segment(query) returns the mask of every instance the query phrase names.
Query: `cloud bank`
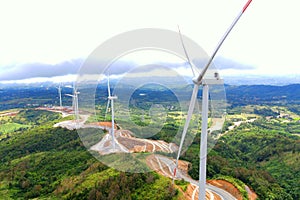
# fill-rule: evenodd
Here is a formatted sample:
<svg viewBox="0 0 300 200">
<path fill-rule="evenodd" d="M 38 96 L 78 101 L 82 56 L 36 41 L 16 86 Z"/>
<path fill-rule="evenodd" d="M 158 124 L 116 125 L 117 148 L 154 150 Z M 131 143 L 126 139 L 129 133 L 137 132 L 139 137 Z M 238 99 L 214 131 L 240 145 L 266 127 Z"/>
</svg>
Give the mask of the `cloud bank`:
<svg viewBox="0 0 300 200">
<path fill-rule="evenodd" d="M 24 79 L 37 78 L 47 78 L 51 77 L 68 75 L 72 74 L 76 74 L 84 60 L 80 59 L 74 59 L 76 60 L 65 61 L 61 63 L 53 65 L 49 64 L 37 63 L 17 64 L 15 65 L 7 66 L 4 68 L 0 69 L 0 81 L 20 80 Z"/>
<path fill-rule="evenodd" d="M 76 75 L 80 69 L 81 65 L 84 63 L 84 59 L 75 59 L 63 62 L 53 65 L 50 64 L 36 63 L 18 64 L 9 66 L 1 67 L 0 70 L 0 82 L 7 81 L 31 79 L 42 78 L 61 77 L 65 76 Z M 241 71 L 241 75 L 243 72 L 243 70 L 255 70 L 255 68 L 251 66 L 242 64 L 226 58 L 221 57 L 217 57 L 214 62 L 217 69 L 222 70 L 232 69 Z M 112 65 L 109 71 L 110 75 L 119 75 L 127 72 L 135 68 L 139 68 L 139 65 L 133 61 L 120 61 Z M 188 63 L 159 63 L 163 66 L 169 66 L 172 68 L 185 68 L 189 69 Z M 144 73 L 148 73 L 152 68 L 145 68 L 144 66 L 143 70 L 145 70 Z"/>
</svg>

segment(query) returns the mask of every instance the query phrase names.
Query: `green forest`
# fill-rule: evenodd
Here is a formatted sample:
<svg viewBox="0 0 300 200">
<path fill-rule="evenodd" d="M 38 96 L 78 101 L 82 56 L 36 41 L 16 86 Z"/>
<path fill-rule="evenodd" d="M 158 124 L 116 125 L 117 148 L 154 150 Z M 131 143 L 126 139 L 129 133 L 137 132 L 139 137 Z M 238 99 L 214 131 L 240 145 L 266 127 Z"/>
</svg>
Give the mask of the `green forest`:
<svg viewBox="0 0 300 200">
<path fill-rule="evenodd" d="M 255 190 L 260 199 L 300 199 L 300 193 L 299 187 L 300 183 L 300 143 L 299 136 L 290 134 L 288 130 L 277 126 L 273 122 L 269 122 L 262 119 L 252 124 L 243 124 L 233 131 L 231 131 L 221 138 L 209 154 L 208 157 L 208 177 L 214 179 L 221 175 L 233 177 L 240 180 Z M 197 180 L 198 177 L 198 168 L 199 158 L 194 156 L 199 150 L 199 141 L 195 141 L 182 158 L 192 163 L 189 170 L 190 175 Z"/>
<path fill-rule="evenodd" d="M 36 110 L 31 107 L 15 108 L 10 104 L 2 104 L 0 116 L 0 199 L 125 199 L 183 199 L 182 188 L 186 188 L 185 183 L 177 182 L 173 185 L 172 180 L 154 172 L 139 174 L 120 172 L 106 166 L 93 157 L 86 149 L 82 143 L 76 131 L 52 127 L 55 123 L 70 119 L 73 117 L 62 118 L 61 114 L 42 110 Z M 209 153 L 207 171 L 208 179 L 223 179 L 233 183 L 240 191 L 246 200 L 244 185 L 249 186 L 258 195 L 258 199 L 265 200 L 300 199 L 300 106 L 298 97 L 286 95 L 280 99 L 276 98 L 265 104 L 266 99 L 260 93 L 252 92 L 251 87 L 247 87 L 249 94 L 233 86 L 228 95 L 228 105 L 226 122 L 222 131 L 227 133 L 220 137 L 215 146 Z M 198 179 L 199 163 L 199 147 L 200 133 L 198 132 L 191 146 L 180 158 L 189 162 L 189 173 L 192 178 Z M 171 114 L 160 133 L 152 137 L 152 139 L 162 139 L 169 142 L 180 125 L 177 121 L 171 121 L 179 114 L 175 111 L 170 111 Z M 249 99 L 245 102 L 232 104 L 238 96 L 233 90 L 241 93 L 240 97 Z M 14 102 L 12 97 L 6 96 L 7 102 Z M 16 113 L 11 116 L 2 113 Z M 257 95 L 257 98 L 250 98 L 251 95 Z M 92 127 L 85 131 L 93 131 Z M 249 118 L 254 121 L 248 122 Z M 238 125 L 234 124 L 243 121 Z"/>
<path fill-rule="evenodd" d="M 170 180 L 153 172 L 142 174 L 134 174 L 119 172 L 102 164 L 91 155 L 83 146 L 76 131 L 72 131 L 60 128 L 52 128 L 53 123 L 61 120 L 60 114 L 43 111 L 26 110 L 19 113 L 13 120 L 26 122 L 30 122 L 31 127 L 24 130 L 15 131 L 2 138 L 0 142 L 0 153 L 1 157 L 0 172 L 0 199 L 30 199 L 34 198 L 43 199 L 144 199 L 147 197 L 151 199 L 175 199 L 180 195 L 177 189 L 173 187 Z"/>
</svg>

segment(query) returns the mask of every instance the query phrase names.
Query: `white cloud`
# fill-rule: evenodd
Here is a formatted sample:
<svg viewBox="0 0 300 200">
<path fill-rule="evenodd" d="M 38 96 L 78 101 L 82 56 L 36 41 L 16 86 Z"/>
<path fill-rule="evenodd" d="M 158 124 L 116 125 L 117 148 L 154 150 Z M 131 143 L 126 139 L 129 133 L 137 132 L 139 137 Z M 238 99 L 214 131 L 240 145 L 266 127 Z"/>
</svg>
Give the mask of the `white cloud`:
<svg viewBox="0 0 300 200">
<path fill-rule="evenodd" d="M 79 59 L 75 60 L 71 60 L 60 63 L 54 65 L 41 63 L 34 63 L 20 64 L 12 65 L 8 67 L 0 69 L 0 81 L 13 80 L 18 80 L 34 78 L 43 77 L 47 78 L 51 77 L 67 75 L 72 74 L 76 74 L 81 65 L 83 61 Z"/>
<path fill-rule="evenodd" d="M 51 82 L 55 83 L 68 82 L 74 82 L 76 80 L 77 76 L 78 75 L 73 75 L 69 74 L 71 75 L 58 76 L 50 77 L 39 77 L 24 79 L 18 80 L 14 80 L 0 81 L 1 84 L 12 84 L 16 83 L 19 84 L 26 83 L 24 84 L 36 83 Z"/>
<path fill-rule="evenodd" d="M 20 1 L 12 0 L 0 3 L 0 26 L 1 30 L 0 41 L 0 68 L 9 65 L 23 65 L 29 63 L 42 63 L 52 65 L 71 59 L 85 58 L 99 45 L 104 41 L 113 36 L 132 29 L 153 27 L 170 29 L 176 31 L 179 24 L 183 34 L 191 38 L 199 44 L 210 54 L 214 49 L 218 41 L 247 0 L 212 0 L 208 1 L 200 0 L 183 1 L 179 0 L 160 0 L 144 1 L 136 0 L 120 1 L 114 0 L 106 1 L 42 1 L 34 0 Z M 300 45 L 298 22 L 300 17 L 298 0 L 281 1 L 266 0 L 262 1 L 253 1 L 220 50 L 218 55 L 242 64 L 256 68 L 252 70 L 244 70 L 240 73 L 263 73 L 284 74 L 299 73 L 300 62 L 298 58 L 298 49 Z M 5 75 L 4 70 L 0 70 L 0 75 Z M 141 59 L 149 59 L 149 56 Z"/>
</svg>

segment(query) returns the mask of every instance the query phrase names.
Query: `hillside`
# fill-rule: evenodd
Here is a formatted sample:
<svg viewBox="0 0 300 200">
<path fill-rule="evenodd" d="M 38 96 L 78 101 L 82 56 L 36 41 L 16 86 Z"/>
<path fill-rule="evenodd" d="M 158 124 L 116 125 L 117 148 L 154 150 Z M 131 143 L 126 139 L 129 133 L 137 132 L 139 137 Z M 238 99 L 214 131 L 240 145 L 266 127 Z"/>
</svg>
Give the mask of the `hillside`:
<svg viewBox="0 0 300 200">
<path fill-rule="evenodd" d="M 7 199 L 141 199 L 184 199 L 183 188 L 187 188 L 185 183 L 172 184 L 172 180 L 154 172 L 141 174 L 125 173 L 114 170 L 102 164 L 89 153 L 83 145 L 76 131 L 52 127 L 55 123 L 72 119 L 72 117 L 62 118 L 60 114 L 42 110 L 24 109 L 23 107 L 36 107 L 29 101 L 42 102 L 46 101 L 50 104 L 57 104 L 58 98 L 53 100 L 50 96 L 56 94 L 56 89 L 49 89 L 40 96 L 36 94 L 28 98 L 21 97 L 24 92 L 34 93 L 44 89 L 16 88 L 13 93 L 7 89 L 7 96 L 1 96 L 0 129 L 0 197 Z M 259 199 L 300 199 L 300 193 L 298 187 L 300 183 L 300 114 L 299 91 L 300 85 L 284 86 L 228 86 L 227 95 L 229 106 L 227 110 L 227 117 L 222 136 L 208 155 L 208 179 L 228 180 L 234 184 L 247 200 L 245 184 L 251 188 L 257 194 Z M 163 91 L 159 91 L 159 96 L 153 99 L 162 101 L 165 106 L 175 105 L 173 110 L 171 109 L 163 128 L 159 133 L 151 137 L 152 140 L 163 140 L 170 143 L 180 126 L 181 114 L 177 109 L 173 99 L 163 99 Z M 197 180 L 199 161 L 199 140 L 200 136 L 199 131 L 193 143 L 181 158 L 190 162 L 188 170 L 191 177 Z M 142 123 L 137 108 L 132 118 L 136 123 L 146 124 L 149 116 L 145 115 Z M 99 133 L 98 137 L 103 137 L 105 134 L 89 127 L 86 131 Z M 142 91 L 152 97 L 157 95 L 150 89 Z M 91 123 L 105 117 L 99 115 L 99 119 L 89 119 Z M 5 108 L 15 108 L 12 110 L 5 110 Z M 18 104 L 14 104 L 19 97 Z"/>
<path fill-rule="evenodd" d="M 297 103 L 299 106 L 300 98 L 300 84 L 295 84 L 291 85 L 281 86 L 257 85 L 238 86 L 234 86 L 226 85 L 226 90 L 227 100 L 235 106 L 238 105 L 259 104 L 263 104 L 267 105 L 276 104 Z"/>
<path fill-rule="evenodd" d="M 300 179 L 300 128 L 299 115 L 293 113 L 287 109 L 276 106 L 272 107 L 250 106 L 235 108 L 229 112 L 233 113 L 227 116 L 227 131 L 229 132 L 221 137 L 208 156 L 208 176 L 211 178 L 219 178 L 223 176 L 229 176 L 240 180 L 252 188 L 258 195 L 260 199 L 267 199 L 271 197 L 274 199 L 300 199 L 300 193 L 299 189 Z M 199 158 L 195 156 L 199 150 L 199 138 L 196 137 L 194 143 L 182 157 L 184 159 L 192 163 L 189 170 L 190 175 L 196 179 L 198 175 Z M 274 110 L 280 110 L 282 118 L 277 116 L 269 116 L 270 113 L 275 113 Z M 246 122 L 248 118 L 255 118 L 257 120 L 250 122 Z M 259 115 L 254 114 L 253 110 L 258 110 Z M 249 112 L 253 108 L 249 115 L 244 112 Z M 228 128 L 235 125 L 235 128 Z M 236 123 L 241 121 L 245 123 Z M 283 114 L 285 112 L 290 114 Z"/>
<path fill-rule="evenodd" d="M 170 180 L 155 173 L 134 174 L 119 172 L 100 163 L 83 147 L 76 131 L 72 131 L 60 128 L 52 128 L 53 120 L 41 125 L 33 124 L 33 128 L 12 133 L 8 136 L 1 139 L 0 144 L 0 153 L 1 157 L 0 172 L 0 195 L 2 199 L 29 199 L 37 197 L 40 199 L 144 199 L 147 197 L 161 199 L 172 199 L 180 196 L 178 189 L 173 187 Z M 21 113 L 15 118 L 36 119 L 33 121 L 39 121 L 40 115 L 39 111 L 27 111 L 26 114 Z M 59 114 L 47 112 L 46 118 L 60 120 Z"/>
</svg>

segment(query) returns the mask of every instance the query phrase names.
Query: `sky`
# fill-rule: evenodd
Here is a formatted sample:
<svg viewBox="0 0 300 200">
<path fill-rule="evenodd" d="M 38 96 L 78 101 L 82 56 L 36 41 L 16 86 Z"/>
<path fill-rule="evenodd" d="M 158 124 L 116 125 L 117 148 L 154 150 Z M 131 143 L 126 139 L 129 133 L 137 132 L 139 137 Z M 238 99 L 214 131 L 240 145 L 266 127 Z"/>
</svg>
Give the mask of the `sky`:
<svg viewBox="0 0 300 200">
<path fill-rule="evenodd" d="M 78 70 L 83 62 L 91 53 L 95 49 L 105 41 L 118 34 L 128 31 L 141 28 L 159 28 L 177 31 L 179 26 L 182 33 L 197 43 L 210 55 L 227 28 L 248 0 L 162 0 L 137 0 L 81 1 L 31 0 L 23 1 L 12 0 L 0 2 L 0 82 L 20 81 L 61 80 L 61 75 L 66 79 L 74 79 Z M 215 62 L 222 76 L 253 76 L 257 75 L 280 76 L 300 76 L 300 62 L 299 57 L 300 37 L 299 21 L 300 17 L 299 6 L 299 0 L 253 0 L 251 4 L 229 36 L 218 53 Z M 147 59 L 147 55 L 139 59 Z"/>
</svg>

